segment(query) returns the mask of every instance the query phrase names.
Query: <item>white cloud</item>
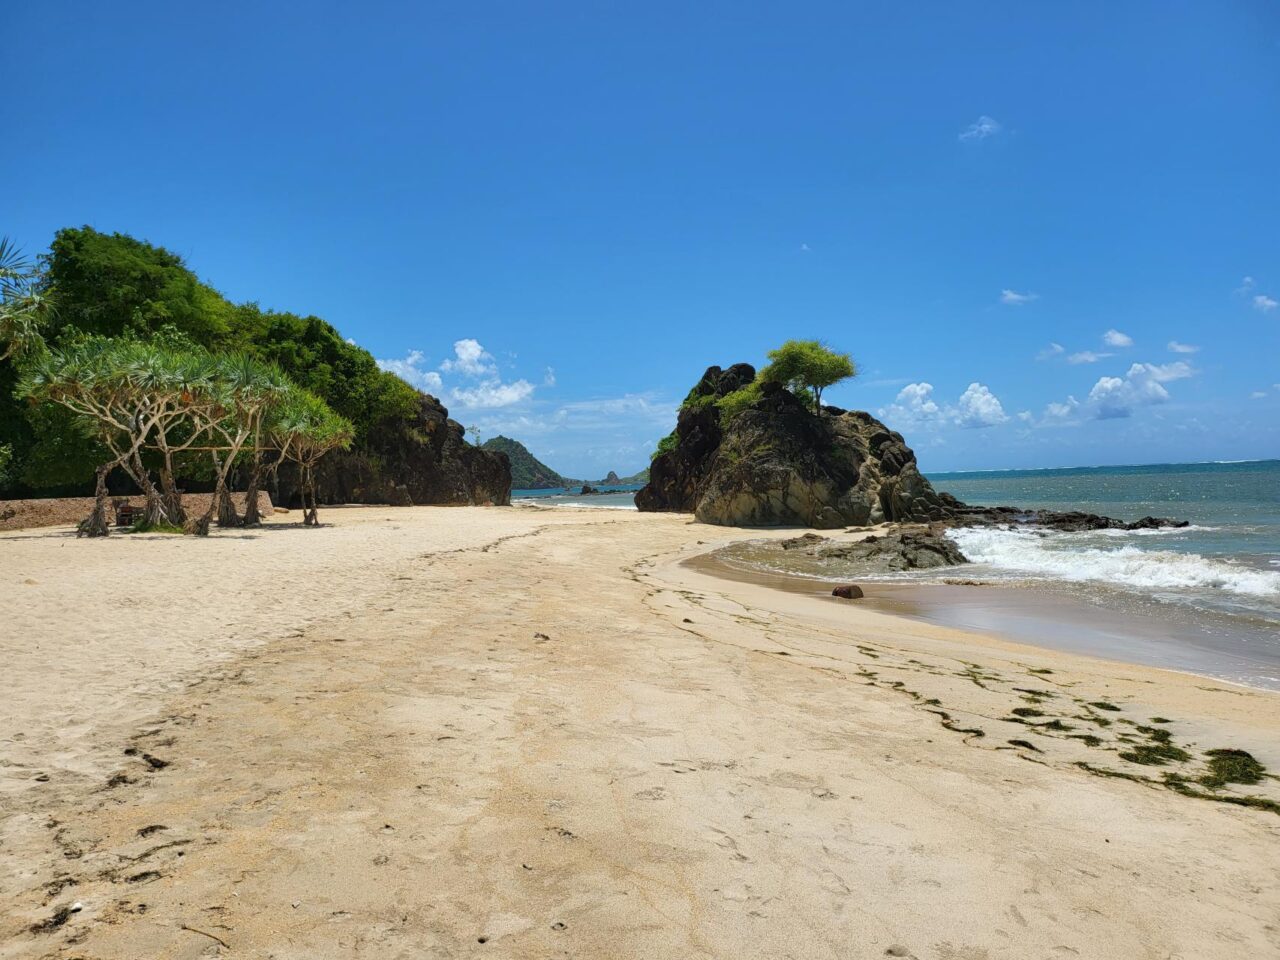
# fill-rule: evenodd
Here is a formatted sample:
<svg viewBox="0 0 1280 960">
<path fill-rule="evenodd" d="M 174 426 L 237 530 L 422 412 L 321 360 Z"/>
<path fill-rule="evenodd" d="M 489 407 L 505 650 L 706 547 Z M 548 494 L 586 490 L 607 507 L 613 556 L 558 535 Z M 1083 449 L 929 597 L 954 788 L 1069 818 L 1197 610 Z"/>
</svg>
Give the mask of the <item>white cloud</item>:
<svg viewBox="0 0 1280 960">
<path fill-rule="evenodd" d="M 1167 346 L 1168 350 L 1175 353 L 1184 354 L 1194 354 L 1200 350 L 1199 346 L 1184 344 L 1172 339 Z"/>
<path fill-rule="evenodd" d="M 555 386 L 556 382 L 556 377 L 554 369 L 549 366 L 546 369 L 543 380 L 543 385 L 549 387 Z"/>
<path fill-rule="evenodd" d="M 410 350 L 404 359 L 377 359 L 376 364 L 381 369 L 395 374 L 415 388 L 439 397 L 442 392 L 443 386 L 440 375 L 435 371 L 424 369 L 422 365 L 424 354 L 419 350 Z"/>
<path fill-rule="evenodd" d="M 1075 365 L 1090 363 L 1094 363 L 1113 356 L 1115 354 L 1109 353 L 1103 353 L 1091 351 L 1081 351 L 1067 356 L 1067 363 Z"/>
<path fill-rule="evenodd" d="M 1001 123 L 989 116 L 983 115 L 959 134 L 959 139 L 963 141 L 974 140 L 982 140 L 999 133 L 1002 129 Z"/>
<path fill-rule="evenodd" d="M 1018 412 L 1017 416 L 1020 421 L 1027 423 L 1031 423 L 1034 419 L 1033 414 L 1029 411 L 1026 410 Z"/>
<path fill-rule="evenodd" d="M 534 385 L 523 379 L 508 383 L 493 379 L 468 388 L 456 388 L 451 391 L 452 399 L 468 409 L 488 409 L 512 406 L 530 398 L 535 390 Z"/>
<path fill-rule="evenodd" d="M 810 252 L 811 248 L 807 243 L 801 243 L 798 249 L 802 252 Z"/>
<path fill-rule="evenodd" d="M 1262 312 L 1268 312 L 1280 306 L 1280 302 L 1269 296 L 1260 294 L 1254 296 L 1252 300 L 1254 308 Z"/>
<path fill-rule="evenodd" d="M 1057 420 L 1063 420 L 1070 419 L 1076 412 L 1079 408 L 1080 404 L 1074 396 L 1068 396 L 1066 402 L 1062 403 L 1052 402 L 1047 405 L 1045 412 L 1046 418 Z"/>
<path fill-rule="evenodd" d="M 1109 346 L 1119 348 L 1131 347 L 1135 343 L 1131 337 L 1113 328 L 1106 331 L 1102 339 Z"/>
<path fill-rule="evenodd" d="M 1147 363 L 1136 363 L 1131 366 L 1123 379 L 1118 377 L 1101 377 L 1091 390 L 1088 399 L 1092 414 L 1095 419 L 1111 419 L 1129 417 L 1136 407 L 1164 403 L 1170 396 L 1164 384 L 1176 380 L 1192 376 L 1195 371 L 1184 360 L 1163 365 L 1155 365 Z"/>
<path fill-rule="evenodd" d="M 1250 399 L 1265 399 L 1270 395 L 1265 391 L 1253 391 L 1250 395 Z"/>
<path fill-rule="evenodd" d="M 493 358 L 478 341 L 472 338 L 465 338 L 454 342 L 455 359 L 446 360 L 439 366 L 442 371 L 455 372 L 474 377 L 493 376 L 497 371 Z"/>
<path fill-rule="evenodd" d="M 932 398 L 934 387 L 926 382 L 910 383 L 898 393 L 894 403 L 877 411 L 883 419 L 904 424 L 947 421 L 964 428 L 982 428 L 1006 422 L 1009 418 L 997 397 L 984 384 L 973 382 L 961 395 L 956 406 L 941 406 Z"/>
<path fill-rule="evenodd" d="M 1065 352 L 1065 348 L 1060 344 L 1052 341 L 1046 348 L 1040 351 L 1036 358 L 1038 360 L 1045 360 L 1060 355 Z"/>
<path fill-rule="evenodd" d="M 879 411 L 881 417 L 906 422 L 916 422 L 937 419 L 941 412 L 939 405 L 930 398 L 934 387 L 927 382 L 909 383 L 898 393 L 894 404 Z"/>
<path fill-rule="evenodd" d="M 999 400 L 986 386 L 973 381 L 960 397 L 956 414 L 956 421 L 959 426 L 967 428 L 983 428 L 1003 423 L 1009 419 L 1005 413 Z"/>
<path fill-rule="evenodd" d="M 1033 292 L 1021 293 L 1011 289 L 1002 289 L 1000 299 L 1001 303 L 1008 305 L 1019 306 L 1026 304 L 1039 299 L 1039 295 Z"/>
<path fill-rule="evenodd" d="M 499 375 L 493 358 L 476 339 L 466 338 L 454 342 L 454 357 L 441 363 L 434 371 L 424 366 L 425 354 L 419 350 L 412 350 L 402 359 L 380 359 L 376 361 L 380 369 L 396 374 L 412 386 L 441 398 L 447 393 L 441 373 L 460 375 L 478 381 L 464 387 L 455 385 L 447 391 L 449 401 L 471 410 L 503 408 L 522 403 L 532 396 L 537 387 L 523 379 L 504 384 Z M 545 383 L 554 384 L 554 371 L 548 366 Z"/>
</svg>

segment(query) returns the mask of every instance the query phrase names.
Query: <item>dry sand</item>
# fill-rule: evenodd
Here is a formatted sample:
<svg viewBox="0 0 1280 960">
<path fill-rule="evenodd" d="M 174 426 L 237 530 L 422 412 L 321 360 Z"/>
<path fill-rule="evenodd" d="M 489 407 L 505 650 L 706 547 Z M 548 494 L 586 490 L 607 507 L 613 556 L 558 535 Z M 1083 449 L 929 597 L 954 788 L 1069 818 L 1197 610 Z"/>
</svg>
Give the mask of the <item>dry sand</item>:
<svg viewBox="0 0 1280 960">
<path fill-rule="evenodd" d="M 1280 816 L 1091 773 L 1075 764 L 1156 779 L 1168 768 L 1201 774 L 1203 749 L 1238 745 L 1280 770 L 1280 697 L 1185 675 L 1060 654 L 877 613 L 862 606 L 716 578 L 679 562 L 743 534 L 689 523 L 687 518 L 599 510 L 351 508 L 321 511 L 328 527 L 307 531 L 280 518 L 258 532 L 217 533 L 207 541 L 144 535 L 77 542 L 65 528 L 0 535 L 0 654 L 5 662 L 0 754 L 0 957 L 228 957 L 928 958 L 1231 958 L 1280 956 Z M 1152 716 L 1198 759 L 1164 769 L 1127 763 L 1115 752 L 1147 741 Z M 1073 729 L 1034 728 L 1008 720 L 1012 708 L 1037 710 Z M 1270 781 L 1226 793 L 1280 799 L 1280 783 Z"/>
</svg>

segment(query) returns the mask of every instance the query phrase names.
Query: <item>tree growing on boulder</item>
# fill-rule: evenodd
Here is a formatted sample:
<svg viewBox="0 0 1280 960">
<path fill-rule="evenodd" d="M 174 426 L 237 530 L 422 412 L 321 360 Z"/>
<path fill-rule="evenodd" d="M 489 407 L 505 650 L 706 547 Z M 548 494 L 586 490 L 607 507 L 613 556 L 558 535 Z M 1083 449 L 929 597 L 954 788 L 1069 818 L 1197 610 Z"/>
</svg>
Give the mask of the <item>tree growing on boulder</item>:
<svg viewBox="0 0 1280 960">
<path fill-rule="evenodd" d="M 771 363 L 759 372 L 758 381 L 773 381 L 787 386 L 793 393 L 813 398 L 815 415 L 821 415 L 821 396 L 824 389 L 857 375 L 857 368 L 849 354 L 836 352 L 817 340 L 790 340 L 767 354 Z"/>
</svg>

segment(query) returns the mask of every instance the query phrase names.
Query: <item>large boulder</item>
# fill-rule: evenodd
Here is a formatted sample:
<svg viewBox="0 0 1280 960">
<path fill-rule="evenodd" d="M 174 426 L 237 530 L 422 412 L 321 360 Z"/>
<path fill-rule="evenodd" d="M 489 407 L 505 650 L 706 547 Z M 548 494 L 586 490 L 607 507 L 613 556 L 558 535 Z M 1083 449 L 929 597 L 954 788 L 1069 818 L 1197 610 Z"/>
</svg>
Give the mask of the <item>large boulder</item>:
<svg viewBox="0 0 1280 960">
<path fill-rule="evenodd" d="M 755 378 L 755 368 L 748 364 L 737 364 L 724 370 L 717 366 L 710 367 L 690 392 L 678 415 L 674 448 L 656 458 L 651 465 L 648 483 L 635 495 L 636 506 L 643 511 L 693 512 L 714 454 L 722 441 L 719 412 L 714 405 L 715 400 L 750 384 Z"/>
<path fill-rule="evenodd" d="M 693 512 L 700 521 L 722 525 L 745 526 L 798 525 L 826 529 L 891 521 L 927 521 L 948 519 L 953 512 L 918 470 L 914 455 L 901 436 L 866 413 L 825 407 L 820 417 L 792 393 L 777 384 L 763 383 L 760 401 L 726 421 L 714 400 L 753 381 L 756 371 L 744 363 L 725 370 L 710 367 L 681 408 L 674 447 L 653 460 L 649 484 L 636 495 L 638 509 Z"/>
<path fill-rule="evenodd" d="M 509 505 L 512 475 L 507 454 L 483 449 L 465 441 L 465 427 L 448 417 L 448 411 L 435 397 L 420 393 L 417 416 L 399 436 L 385 439 L 383 455 L 376 461 L 359 452 L 335 451 L 325 456 L 316 467 L 317 498 L 326 503 L 438 504 L 449 505 Z M 298 495 L 298 471 L 288 463 L 281 468 L 276 503 L 296 502 Z"/>
</svg>

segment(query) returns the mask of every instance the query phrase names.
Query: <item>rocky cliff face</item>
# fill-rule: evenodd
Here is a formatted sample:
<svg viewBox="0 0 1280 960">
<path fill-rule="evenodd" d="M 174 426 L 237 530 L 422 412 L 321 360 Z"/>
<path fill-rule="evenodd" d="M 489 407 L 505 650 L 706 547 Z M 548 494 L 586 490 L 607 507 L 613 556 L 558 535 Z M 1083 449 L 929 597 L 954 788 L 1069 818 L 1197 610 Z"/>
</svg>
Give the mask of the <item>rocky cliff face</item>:
<svg viewBox="0 0 1280 960">
<path fill-rule="evenodd" d="M 363 453 L 336 451 L 322 458 L 315 473 L 320 501 L 330 503 L 383 503 L 395 505 L 509 505 L 512 472 L 506 453 L 484 450 L 465 441 L 465 427 L 448 417 L 448 411 L 436 398 L 420 393 L 418 417 L 403 434 L 386 444 L 386 455 L 375 460 Z M 278 504 L 287 505 L 298 498 L 297 472 L 287 464 L 280 469 Z"/>
<path fill-rule="evenodd" d="M 947 520 L 954 512 L 918 471 L 914 455 L 900 435 L 865 413 L 826 407 L 820 418 L 785 388 L 765 383 L 760 401 L 726 422 L 712 400 L 749 384 L 756 374 L 751 365 L 741 364 L 725 369 L 709 367 L 679 414 L 675 447 L 653 460 L 649 483 L 635 498 L 640 510 L 693 512 L 704 523 L 747 526 L 800 525 L 823 529 L 891 521 Z"/>
</svg>

